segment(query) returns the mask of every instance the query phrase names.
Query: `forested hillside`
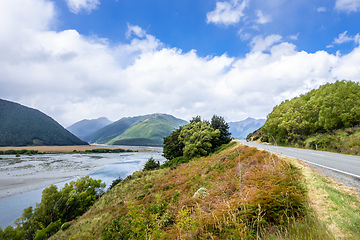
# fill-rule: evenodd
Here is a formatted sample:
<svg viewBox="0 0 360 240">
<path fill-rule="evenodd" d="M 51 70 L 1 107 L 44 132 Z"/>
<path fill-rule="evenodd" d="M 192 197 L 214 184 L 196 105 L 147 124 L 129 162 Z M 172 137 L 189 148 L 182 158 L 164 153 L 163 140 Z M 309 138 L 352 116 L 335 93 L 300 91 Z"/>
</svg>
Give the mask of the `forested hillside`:
<svg viewBox="0 0 360 240">
<path fill-rule="evenodd" d="M 26 107 L 16 103 L 0 99 L 0 146 L 21 146 L 44 145 L 85 145 L 86 143 L 82 141 L 62 127 L 60 124 L 50 117 L 38 110 Z"/>
<path fill-rule="evenodd" d="M 111 124 L 84 138 L 87 141 L 100 144 L 123 145 L 131 145 L 154 146 L 161 146 L 163 143 L 163 137 L 168 136 L 174 130 L 180 126 L 184 125 L 188 122 L 185 121 L 166 114 L 155 113 L 155 114 L 144 115 L 140 116 L 123 118 Z"/>
<path fill-rule="evenodd" d="M 312 148 L 333 148 L 334 151 L 346 152 L 346 150 L 339 149 L 343 146 L 330 146 L 339 142 L 345 130 L 345 135 L 351 143 L 347 148 L 359 148 L 360 138 L 357 126 L 360 124 L 360 84 L 346 80 L 324 85 L 317 89 L 288 101 L 283 102 L 278 106 L 274 107 L 273 111 L 268 115 L 267 120 L 261 130 L 261 135 L 262 141 L 271 142 L 279 144 L 306 146 Z"/>
</svg>

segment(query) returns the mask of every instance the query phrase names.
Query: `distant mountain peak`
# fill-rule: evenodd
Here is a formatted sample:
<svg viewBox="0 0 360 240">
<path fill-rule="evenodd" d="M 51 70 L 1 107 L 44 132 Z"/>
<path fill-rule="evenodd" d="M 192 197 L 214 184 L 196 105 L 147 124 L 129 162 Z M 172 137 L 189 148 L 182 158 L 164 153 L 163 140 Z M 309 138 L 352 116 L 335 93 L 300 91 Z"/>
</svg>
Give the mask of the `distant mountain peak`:
<svg viewBox="0 0 360 240">
<path fill-rule="evenodd" d="M 233 122 L 229 122 L 229 129 L 233 137 L 241 139 L 246 138 L 247 135 L 252 132 L 260 128 L 264 124 L 266 120 L 264 119 L 257 119 L 249 117 L 241 121 Z"/>
<path fill-rule="evenodd" d="M 104 117 L 100 117 L 96 119 L 84 119 L 80 121 L 75 123 L 67 128 L 67 130 L 74 134 L 76 136 L 83 140 L 85 140 L 87 136 L 110 124 L 113 122 L 108 119 L 109 118 Z"/>
</svg>

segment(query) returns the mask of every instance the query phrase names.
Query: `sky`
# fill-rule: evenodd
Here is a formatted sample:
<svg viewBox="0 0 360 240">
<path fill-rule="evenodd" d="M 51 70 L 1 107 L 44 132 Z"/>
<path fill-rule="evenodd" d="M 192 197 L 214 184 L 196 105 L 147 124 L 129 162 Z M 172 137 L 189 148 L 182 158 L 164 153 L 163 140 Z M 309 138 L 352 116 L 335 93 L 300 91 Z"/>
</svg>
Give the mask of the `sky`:
<svg viewBox="0 0 360 240">
<path fill-rule="evenodd" d="M 185 120 L 198 116 L 209 120 L 214 114 L 224 117 L 226 121 L 239 121 L 248 117 L 265 118 L 280 102 L 303 94 L 324 84 L 342 80 L 360 81 L 360 0 L 56 0 L 12 0 L 0 2 L 0 98 L 38 109 L 53 118 L 65 127 L 83 119 L 106 117 L 113 121 L 126 117 L 157 113 L 166 113 Z"/>
</svg>

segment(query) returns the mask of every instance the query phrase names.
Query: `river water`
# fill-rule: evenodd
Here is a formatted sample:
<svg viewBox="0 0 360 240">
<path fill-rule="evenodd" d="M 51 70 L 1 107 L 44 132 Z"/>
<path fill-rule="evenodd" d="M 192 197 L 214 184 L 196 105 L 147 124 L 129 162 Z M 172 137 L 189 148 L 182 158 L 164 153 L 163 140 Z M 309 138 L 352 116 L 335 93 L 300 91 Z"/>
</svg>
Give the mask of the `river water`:
<svg viewBox="0 0 360 240">
<path fill-rule="evenodd" d="M 34 155 L 32 158 L 27 156 L 16 158 L 16 161 L 26 166 L 26 171 L 33 169 L 39 170 L 39 166 L 43 166 L 46 165 L 48 167 L 57 164 L 57 170 L 59 167 L 59 162 L 66 162 L 65 167 L 60 169 L 62 170 L 68 166 L 70 171 L 74 168 L 78 168 L 83 165 L 75 164 L 80 162 L 83 164 L 89 161 L 95 160 L 107 163 L 91 172 L 91 167 L 86 166 L 89 171 L 88 175 L 92 178 L 96 179 L 100 179 L 105 182 L 107 187 L 111 186 L 112 181 L 119 177 L 125 178 L 127 176 L 138 170 L 142 169 L 146 161 L 151 157 L 163 163 L 166 159 L 162 156 L 162 152 L 136 152 L 134 153 L 118 153 L 96 154 L 64 154 Z M 31 206 L 35 207 L 37 203 L 41 202 L 41 197 L 44 186 L 42 188 L 25 192 L 0 199 L 0 227 L 3 229 L 9 225 L 14 226 L 14 221 L 21 216 L 24 209 Z M 63 187 L 65 183 L 66 183 L 77 179 L 85 175 L 77 175 L 72 178 L 55 184 L 59 188 Z M 8 174 L 6 171 L 11 171 L 8 166 L 2 166 L 3 170 Z M 6 161 L 11 162 L 12 158 L 4 158 L 0 161 Z M 35 165 L 39 162 L 42 163 L 31 169 L 31 164 Z M 46 170 L 40 169 L 45 175 Z M 51 174 L 51 169 L 47 172 Z M 80 173 L 84 173 L 83 171 L 79 171 Z"/>
</svg>

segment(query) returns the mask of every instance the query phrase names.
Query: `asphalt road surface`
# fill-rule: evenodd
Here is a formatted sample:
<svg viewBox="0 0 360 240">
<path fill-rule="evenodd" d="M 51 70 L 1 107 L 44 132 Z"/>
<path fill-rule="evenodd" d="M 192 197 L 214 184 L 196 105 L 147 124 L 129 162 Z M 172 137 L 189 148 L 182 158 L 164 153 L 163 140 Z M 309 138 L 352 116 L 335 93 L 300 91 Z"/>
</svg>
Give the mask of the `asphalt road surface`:
<svg viewBox="0 0 360 240">
<path fill-rule="evenodd" d="M 292 148 L 269 145 L 251 142 L 247 142 L 244 140 L 236 140 L 239 142 L 246 145 L 252 146 L 275 153 L 286 156 L 298 159 L 313 165 L 324 168 L 344 174 L 355 178 L 360 180 L 360 157 L 348 155 L 326 152 L 311 150 Z"/>
</svg>

